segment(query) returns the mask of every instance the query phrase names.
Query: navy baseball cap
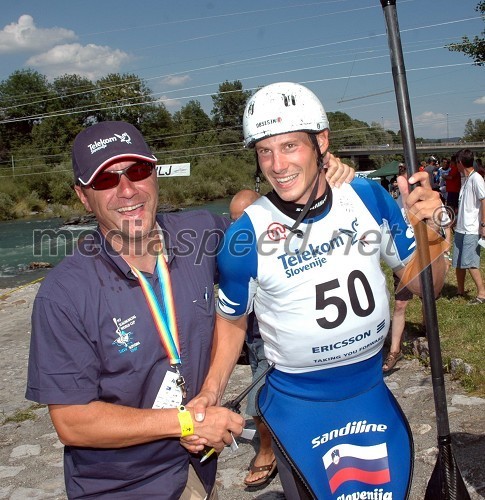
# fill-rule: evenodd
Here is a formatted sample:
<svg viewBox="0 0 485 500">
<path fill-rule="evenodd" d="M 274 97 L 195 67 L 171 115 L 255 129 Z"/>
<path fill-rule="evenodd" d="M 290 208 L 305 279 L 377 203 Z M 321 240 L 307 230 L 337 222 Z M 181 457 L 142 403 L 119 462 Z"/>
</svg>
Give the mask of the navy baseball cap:
<svg viewBox="0 0 485 500">
<path fill-rule="evenodd" d="M 137 159 L 155 163 L 157 159 L 152 153 L 139 130 L 131 124 L 121 121 L 105 121 L 93 125 L 80 132 L 75 138 L 72 149 L 72 162 L 74 174 L 76 181 L 84 185 L 88 185 L 100 171 L 115 161 L 122 161 L 132 159 Z"/>
</svg>

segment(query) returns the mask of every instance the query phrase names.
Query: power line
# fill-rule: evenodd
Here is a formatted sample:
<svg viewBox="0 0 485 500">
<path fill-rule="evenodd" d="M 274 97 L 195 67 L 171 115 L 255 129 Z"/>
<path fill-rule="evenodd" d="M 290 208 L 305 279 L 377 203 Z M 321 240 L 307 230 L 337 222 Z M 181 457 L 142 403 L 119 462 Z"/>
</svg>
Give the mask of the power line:
<svg viewBox="0 0 485 500">
<path fill-rule="evenodd" d="M 360 37 L 337 41 L 301 48 L 288 50 L 280 52 L 231 61 L 226 63 L 220 63 L 203 67 L 191 69 L 180 72 L 171 73 L 143 79 L 137 79 L 103 87 L 74 93 L 27 103 L 23 105 L 37 104 L 58 99 L 63 99 L 84 94 L 108 90 L 142 81 L 148 82 L 148 81 L 166 78 L 170 76 L 174 76 L 228 66 L 240 64 L 246 62 L 253 62 L 259 60 L 264 60 L 270 58 L 274 58 L 278 56 L 299 53 L 317 48 L 321 48 L 354 42 L 359 42 L 363 40 L 380 37 L 385 37 L 386 33 L 381 33 L 368 36 Z M 411 32 L 417 30 L 428 29 L 482 18 L 479 16 L 475 17 L 467 18 L 405 29 L 400 29 L 401 33 Z M 371 6 L 338 12 L 341 13 L 365 9 L 374 8 L 377 6 Z M 23 106 L 22 103 L 14 106 L 3 109 L 10 109 Z M 165 93 L 170 93 L 180 91 L 179 89 L 171 91 Z M 296 20 L 293 19 L 285 22 L 293 22 Z M 29 97 L 24 94 L 22 98 Z M 314 19 L 314 15 L 308 19 Z M 271 76 L 271 74 L 265 76 Z"/>
<path fill-rule="evenodd" d="M 107 111 L 112 109 L 121 108 L 133 107 L 151 104 L 162 103 L 167 102 L 174 99 L 166 98 L 159 98 L 155 103 L 151 100 L 134 103 L 119 104 L 75 111 L 56 112 L 32 115 L 26 117 L 22 117 L 0 120 L 0 124 L 5 124 L 33 120 L 38 120 L 48 118 L 66 116 L 83 113 L 93 113 L 97 111 Z M 392 72 L 387 70 L 378 72 L 359 74 L 360 75 L 342 76 L 302 81 L 301 83 L 319 83 L 340 80 L 350 78 L 354 79 L 359 78 L 388 75 Z M 424 71 L 428 71 L 432 69 L 439 69 L 464 66 L 473 66 L 472 62 L 460 63 L 406 69 L 409 72 Z M 207 97 L 213 95 L 212 93 L 205 93 L 186 96 L 177 96 L 177 99 L 186 100 L 195 99 L 203 97 Z M 272 73 L 259 76 L 274 76 L 278 74 L 285 74 L 297 70 L 290 70 L 288 71 Z M 259 87 L 253 87 L 245 90 L 251 90 L 255 91 Z M 198 88 L 214 84 L 207 84 L 195 87 Z M 314 66 L 320 67 L 325 65 Z"/>
<path fill-rule="evenodd" d="M 121 32 L 125 31 L 145 29 L 155 27 L 192 22 L 199 22 L 242 15 L 255 14 L 259 14 L 265 12 L 281 11 L 286 9 L 299 8 L 325 4 L 326 5 L 333 3 L 341 3 L 347 0 L 323 0 L 323 1 L 300 4 L 289 5 L 287 6 L 281 5 L 277 7 L 271 8 L 253 10 L 207 16 L 170 21 L 166 21 L 159 23 L 137 26 L 121 28 L 100 32 L 89 33 L 78 35 L 81 36 L 88 36 Z"/>
</svg>

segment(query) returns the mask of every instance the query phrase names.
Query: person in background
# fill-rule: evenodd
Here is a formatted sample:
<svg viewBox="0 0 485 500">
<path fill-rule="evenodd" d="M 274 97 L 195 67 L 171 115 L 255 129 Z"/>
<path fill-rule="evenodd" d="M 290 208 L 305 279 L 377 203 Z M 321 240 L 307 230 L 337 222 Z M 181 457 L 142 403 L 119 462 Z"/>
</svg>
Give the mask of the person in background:
<svg viewBox="0 0 485 500">
<path fill-rule="evenodd" d="M 215 348 L 208 376 L 194 405 L 197 412 L 219 403 L 244 341 L 248 314 L 254 308 L 264 342 L 266 358 L 275 364 L 259 394 L 257 411 L 271 430 L 280 478 L 286 498 L 296 499 L 311 493 L 317 498 L 334 498 L 353 494 L 359 488 L 377 488 L 387 496 L 405 499 L 412 476 L 412 438 L 402 412 L 383 380 L 382 367 L 382 348 L 389 323 L 389 305 L 385 277 L 379 263 L 382 257 L 413 293 L 420 293 L 419 262 L 413 249 L 414 239 L 394 200 L 380 185 L 370 180 L 358 178 L 338 189 L 332 188 L 327 181 L 323 165 L 340 161 L 329 153 L 329 122 L 321 101 L 307 88 L 296 83 L 282 82 L 261 88 L 248 100 L 243 119 L 244 145 L 255 150 L 258 165 L 273 190 L 246 209 L 245 214 L 227 230 L 218 258 L 221 275 L 217 309 Z M 410 192 L 405 179 L 397 179 L 408 216 L 413 225 L 428 218 L 425 229 L 432 244 L 434 291 L 438 295 L 444 281 L 443 239 L 439 222 L 433 217 L 441 207 L 440 195 L 430 189 L 428 174 L 419 171 L 408 180 L 417 187 Z M 371 459 L 369 449 L 377 450 L 387 472 L 376 481 L 364 481 L 342 472 L 348 460 Z M 368 425 L 370 432 L 359 432 L 363 425 Z"/>
<path fill-rule="evenodd" d="M 393 277 L 395 304 L 391 324 L 391 343 L 389 351 L 383 363 L 383 372 L 387 372 L 393 369 L 399 360 L 403 358 L 402 349 L 402 338 L 405 326 L 405 313 L 409 302 L 413 296 L 412 292 L 406 287 L 398 291 L 401 279 L 393 272 Z M 401 210 L 406 221 L 407 220 L 397 184 L 397 177 L 396 179 L 396 189 L 393 197 Z M 398 176 L 404 176 L 407 180 L 407 174 L 406 167 L 402 162 L 399 166 Z"/>
<path fill-rule="evenodd" d="M 458 202 L 459 194 L 461 187 L 461 175 L 456 162 L 456 155 L 452 155 L 450 158 L 448 173 L 443 173 L 443 178 L 445 179 L 447 196 L 446 204 L 453 209 L 455 216 L 458 212 Z"/>
<path fill-rule="evenodd" d="M 485 178 L 485 167 L 483 166 L 482 159 L 480 158 L 476 158 L 474 166 L 475 171 Z"/>
<path fill-rule="evenodd" d="M 406 323 L 406 311 L 410 301 L 414 294 L 405 286 L 400 286 L 400 281 L 397 275 L 393 272 L 393 281 L 395 304 L 391 324 L 391 343 L 389 351 L 383 364 L 383 371 L 388 372 L 393 369 L 399 360 L 403 358 L 402 347 L 402 341 Z M 447 220 L 449 221 L 448 225 L 444 224 L 446 237 L 446 241 L 450 246 L 451 236 L 451 231 L 449 227 L 450 221 L 446 215 Z M 396 200 L 404 218 L 407 221 L 406 209 L 404 209 L 401 196 L 399 195 Z M 446 260 L 446 270 L 447 272 L 451 263 L 450 253 L 448 250 L 443 253 Z M 401 164 L 399 167 L 399 176 L 408 177 L 405 165 Z M 422 314 L 423 318 L 420 324 L 424 325 L 424 311 L 422 305 Z M 409 229 L 412 230 L 412 226 L 408 223 Z M 445 164 L 445 158 L 442 163 Z"/>
<path fill-rule="evenodd" d="M 457 164 L 460 171 L 464 174 L 465 178 L 459 197 L 458 215 L 456 221 L 452 264 L 456 271 L 457 287 L 457 295 L 465 296 L 465 279 L 467 269 L 476 287 L 476 297 L 468 302 L 472 305 L 485 304 L 485 288 L 480 269 L 480 257 L 481 247 L 479 243 L 479 238 L 485 238 L 485 181 L 474 169 L 474 153 L 468 149 L 462 149 L 457 154 Z"/>
<path fill-rule="evenodd" d="M 380 183 L 383 188 L 388 192 L 389 192 L 390 183 L 391 183 L 389 179 L 386 177 L 382 177 Z"/>
<path fill-rule="evenodd" d="M 438 167 L 439 169 L 438 160 L 436 156 L 432 155 L 428 158 L 428 162 L 424 170 L 428 173 L 432 190 L 439 191 L 439 174 Z"/>
<path fill-rule="evenodd" d="M 155 167 L 156 160 L 139 131 L 131 124 L 118 121 L 96 123 L 78 134 L 71 149 L 76 193 L 85 208 L 96 216 L 98 227 L 92 236 L 86 236 L 72 256 L 68 256 L 50 272 L 40 287 L 33 306 L 31 340 L 26 398 L 48 405 L 51 418 L 60 440 L 64 445 L 64 472 L 68 498 L 166 499 L 217 498 L 215 486 L 216 458 L 201 465 L 200 456 L 189 453 L 180 443 L 181 436 L 199 438 L 219 451 L 243 430 L 244 418 L 228 409 L 214 406 L 207 409 L 202 421 L 187 404 L 199 391 L 209 368 L 215 316 L 214 284 L 217 276 L 216 249 L 228 222 L 226 218 L 203 211 L 157 215 L 159 187 Z M 186 233 L 191 235 L 191 252 L 187 251 Z"/>
<path fill-rule="evenodd" d="M 247 397 L 247 403 L 246 414 L 252 416 L 259 438 L 259 447 L 249 466 L 249 471 L 244 481 L 245 486 L 259 489 L 268 483 L 276 472 L 276 461 L 272 446 L 271 433 L 256 412 L 256 397 L 260 388 L 264 383 L 264 377 L 250 392 Z M 245 341 L 248 348 L 249 363 L 254 381 L 267 369 L 268 365 L 264 351 L 264 344 L 260 334 L 257 320 L 254 311 L 248 315 L 246 335 Z M 230 217 L 232 221 L 238 220 L 243 214 L 245 209 L 260 197 L 258 193 L 252 190 L 245 189 L 240 191 L 233 197 L 229 206 Z"/>
<path fill-rule="evenodd" d="M 395 300 L 390 332 L 391 340 L 389 351 L 383 363 L 383 372 L 387 372 L 391 371 L 403 356 L 402 349 L 402 341 L 406 323 L 406 311 L 410 301 L 413 297 L 413 293 L 405 286 L 400 286 L 400 278 L 393 272 L 394 299 Z M 396 202 L 401 210 L 403 217 L 407 221 L 406 211 L 403 206 L 400 194 L 398 194 Z M 399 164 L 399 175 L 407 179 L 407 172 L 405 164 Z M 449 241 L 449 232 L 448 239 Z"/>
<path fill-rule="evenodd" d="M 397 199 L 399 195 L 399 189 L 397 179 L 397 175 L 395 175 L 391 178 L 390 183 L 389 192 L 394 199 Z M 401 163 L 398 167 L 398 175 L 402 175 L 401 174 L 400 172 L 404 169 L 405 171 L 405 166 Z"/>
<path fill-rule="evenodd" d="M 443 158 L 440 166 L 438 170 L 439 184 L 439 188 L 442 199 L 444 204 L 446 204 L 447 196 L 446 184 L 446 180 L 445 175 L 449 173 L 450 166 L 449 165 L 449 161 L 447 158 Z"/>
<path fill-rule="evenodd" d="M 393 314 L 391 322 L 391 346 L 382 366 L 383 372 L 389 372 L 394 368 L 398 361 L 402 359 L 403 355 L 402 350 L 402 339 L 404 332 L 406 319 L 405 318 L 406 310 L 410 300 L 413 298 L 413 293 L 406 287 L 404 287 L 398 291 L 400 280 L 398 276 L 393 272 L 394 295 L 395 301 Z"/>
</svg>

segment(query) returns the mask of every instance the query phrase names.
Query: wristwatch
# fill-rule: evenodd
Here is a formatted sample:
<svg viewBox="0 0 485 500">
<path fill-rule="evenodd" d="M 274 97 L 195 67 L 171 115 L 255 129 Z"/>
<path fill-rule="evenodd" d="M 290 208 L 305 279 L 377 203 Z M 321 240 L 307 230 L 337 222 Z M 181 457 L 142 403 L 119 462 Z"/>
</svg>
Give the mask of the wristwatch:
<svg viewBox="0 0 485 500">
<path fill-rule="evenodd" d="M 485 222 L 481 222 L 480 225 L 481 227 L 485 227 Z"/>
</svg>

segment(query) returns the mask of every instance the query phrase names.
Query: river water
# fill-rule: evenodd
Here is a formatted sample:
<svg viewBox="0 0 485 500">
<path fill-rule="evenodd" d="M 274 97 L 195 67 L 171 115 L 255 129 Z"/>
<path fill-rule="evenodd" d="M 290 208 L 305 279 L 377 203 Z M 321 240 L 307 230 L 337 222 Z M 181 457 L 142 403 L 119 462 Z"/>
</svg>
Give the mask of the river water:
<svg viewBox="0 0 485 500">
<path fill-rule="evenodd" d="M 29 269 L 30 264 L 37 262 L 45 262 L 55 265 L 67 255 L 71 253 L 79 237 L 87 232 L 92 231 L 94 225 L 78 226 L 65 226 L 62 218 L 53 218 L 49 219 L 35 219 L 0 222 L 0 289 L 16 287 L 29 283 L 44 276 L 49 269 Z M 205 209 L 218 214 L 227 215 L 230 199 L 223 199 L 214 201 L 203 205 L 184 209 L 184 210 Z"/>
</svg>

